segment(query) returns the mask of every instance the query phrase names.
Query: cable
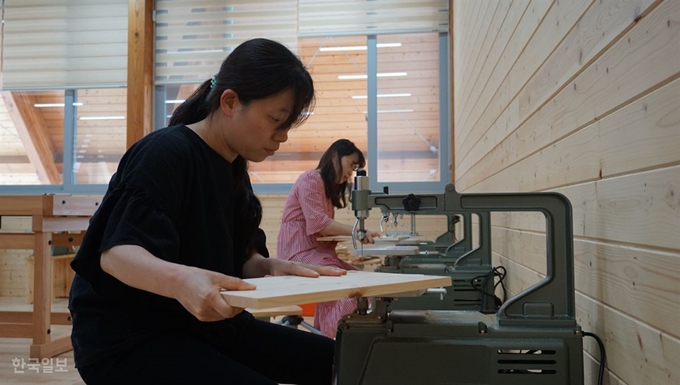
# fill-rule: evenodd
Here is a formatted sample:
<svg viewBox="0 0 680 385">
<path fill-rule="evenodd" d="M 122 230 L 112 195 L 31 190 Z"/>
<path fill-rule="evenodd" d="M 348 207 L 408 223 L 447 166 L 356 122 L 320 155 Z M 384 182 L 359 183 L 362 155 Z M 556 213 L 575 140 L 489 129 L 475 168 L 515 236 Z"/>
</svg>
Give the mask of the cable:
<svg viewBox="0 0 680 385">
<path fill-rule="evenodd" d="M 498 266 L 493 269 L 494 275 L 494 276 L 499 278 L 498 283 L 497 281 L 494 285 L 494 294 L 498 285 L 500 284 L 502 288 L 503 292 L 503 298 L 501 302 L 502 303 L 504 303 L 507 299 L 507 290 L 505 286 L 503 281 L 507 274 L 507 272 L 504 266 Z M 502 270 L 502 272 L 499 271 Z"/>
<path fill-rule="evenodd" d="M 503 281 L 507 272 L 503 266 L 496 266 L 488 274 L 477 276 L 471 279 L 470 283 L 473 288 L 485 295 L 493 298 L 497 309 L 504 303 L 507 298 L 507 291 Z M 493 285 L 493 292 L 489 293 L 485 291 L 488 281 L 496 278 L 500 279 Z M 503 299 L 501 299 L 495 295 L 495 289 L 500 284 L 503 290 Z M 480 311 L 483 313 L 489 313 L 484 307 L 484 301 L 482 300 L 480 304 Z M 481 279 L 481 285 L 478 286 L 475 282 Z"/>
<path fill-rule="evenodd" d="M 582 337 L 593 337 L 596 341 L 599 347 L 600 353 L 600 366 L 598 378 L 598 385 L 602 385 L 603 383 L 605 366 L 606 364 L 606 353 L 605 349 L 604 344 L 600 338 L 596 334 L 588 332 L 582 332 Z"/>
</svg>

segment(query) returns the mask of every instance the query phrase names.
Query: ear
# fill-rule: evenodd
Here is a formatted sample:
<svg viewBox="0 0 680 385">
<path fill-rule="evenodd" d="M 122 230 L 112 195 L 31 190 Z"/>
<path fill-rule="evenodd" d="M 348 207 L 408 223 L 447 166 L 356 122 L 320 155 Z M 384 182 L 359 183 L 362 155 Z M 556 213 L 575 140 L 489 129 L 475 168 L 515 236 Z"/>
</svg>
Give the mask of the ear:
<svg viewBox="0 0 680 385">
<path fill-rule="evenodd" d="M 220 97 L 220 108 L 223 113 L 227 116 L 231 118 L 240 107 L 241 106 L 238 95 L 234 90 L 230 89 L 226 89 Z"/>
</svg>

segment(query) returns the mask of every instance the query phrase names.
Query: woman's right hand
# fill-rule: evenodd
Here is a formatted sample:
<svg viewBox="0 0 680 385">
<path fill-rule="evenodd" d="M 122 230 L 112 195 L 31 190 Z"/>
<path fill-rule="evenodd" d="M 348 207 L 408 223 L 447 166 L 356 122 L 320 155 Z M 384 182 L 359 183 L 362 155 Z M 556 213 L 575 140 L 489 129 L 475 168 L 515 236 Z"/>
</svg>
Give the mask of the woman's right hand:
<svg viewBox="0 0 680 385">
<path fill-rule="evenodd" d="M 230 306 L 220 292 L 221 289 L 232 290 L 252 290 L 257 287 L 238 278 L 207 270 L 188 266 L 178 275 L 178 285 L 174 285 L 173 298 L 179 301 L 182 306 L 199 320 L 206 322 L 218 321 L 233 317 L 239 314 L 244 309 Z"/>
<path fill-rule="evenodd" d="M 376 238 L 378 238 L 382 235 L 378 232 L 367 230 L 366 232 L 366 236 L 361 241 L 361 243 L 366 244 L 368 243 L 372 244 L 374 243 Z"/>
</svg>

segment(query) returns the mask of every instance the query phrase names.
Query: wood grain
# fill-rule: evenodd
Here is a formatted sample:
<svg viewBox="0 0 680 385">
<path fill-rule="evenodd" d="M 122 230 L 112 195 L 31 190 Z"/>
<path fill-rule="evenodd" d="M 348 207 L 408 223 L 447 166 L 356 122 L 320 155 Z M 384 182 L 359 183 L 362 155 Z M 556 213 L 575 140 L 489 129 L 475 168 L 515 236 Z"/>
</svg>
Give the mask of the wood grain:
<svg viewBox="0 0 680 385">
<path fill-rule="evenodd" d="M 293 276 L 283 276 L 248 279 L 244 281 L 257 285 L 257 289 L 250 291 L 224 291 L 222 292 L 229 305 L 244 308 L 260 309 L 300 304 L 330 301 L 346 298 L 368 297 L 423 290 L 433 287 L 451 286 L 451 277 L 380 273 L 351 271 L 347 275 L 336 277 L 324 276 L 317 278 L 313 278 Z"/>
<path fill-rule="evenodd" d="M 302 307 L 295 305 L 289 306 L 282 306 L 273 308 L 255 309 L 244 309 L 256 317 L 261 318 L 268 317 L 272 317 L 292 315 L 302 315 Z"/>
</svg>

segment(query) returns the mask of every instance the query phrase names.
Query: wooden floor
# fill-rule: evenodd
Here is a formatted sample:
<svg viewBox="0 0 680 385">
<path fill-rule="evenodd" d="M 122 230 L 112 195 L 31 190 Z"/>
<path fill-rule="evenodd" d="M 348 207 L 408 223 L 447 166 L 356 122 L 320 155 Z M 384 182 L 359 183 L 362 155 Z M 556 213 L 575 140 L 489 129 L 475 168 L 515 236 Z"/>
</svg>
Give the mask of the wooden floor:
<svg viewBox="0 0 680 385">
<path fill-rule="evenodd" d="M 32 340 L 23 338 L 0 338 L 0 384 L 5 385 L 28 384 L 79 385 L 84 384 L 74 366 L 73 355 L 72 351 L 64 353 L 45 362 L 29 361 L 29 348 Z M 25 304 L 24 298 L 14 298 L 0 297 L 0 310 L 32 311 L 32 306 Z M 52 330 L 55 337 L 62 336 L 70 331 L 70 326 L 53 325 Z M 66 299 L 57 299 L 53 306 L 53 311 L 66 311 Z M 20 369 L 22 362 L 25 367 Z"/>
</svg>

